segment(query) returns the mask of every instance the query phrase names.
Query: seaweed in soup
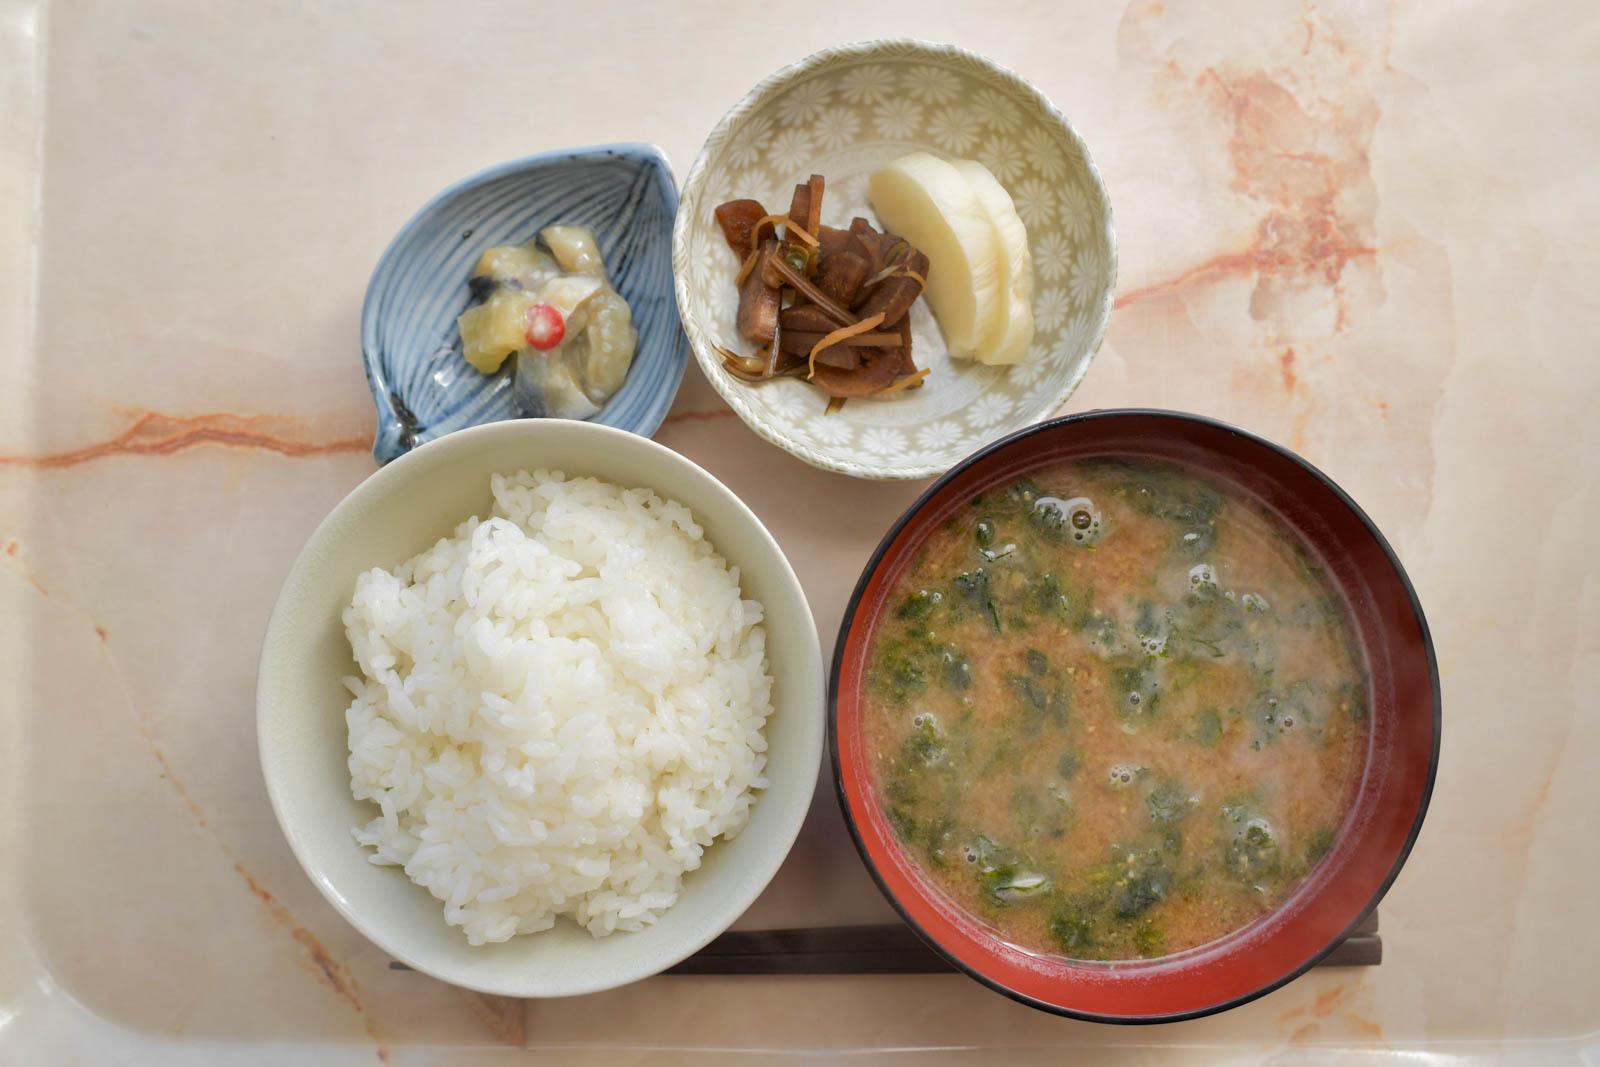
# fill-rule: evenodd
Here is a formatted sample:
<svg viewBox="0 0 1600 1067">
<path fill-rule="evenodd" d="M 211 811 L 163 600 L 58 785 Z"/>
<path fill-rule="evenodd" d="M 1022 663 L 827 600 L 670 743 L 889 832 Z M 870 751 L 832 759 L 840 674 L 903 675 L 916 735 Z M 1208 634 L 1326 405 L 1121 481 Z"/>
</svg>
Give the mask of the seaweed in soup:
<svg viewBox="0 0 1600 1067">
<path fill-rule="evenodd" d="M 921 544 L 869 640 L 865 723 L 881 798 L 903 846 L 941 891 L 1007 938 L 1034 950 L 1088 959 L 1132 959 L 1181 951 L 1225 935 L 1277 905 L 1335 845 L 1365 750 L 1368 681 L 1346 610 L 1311 552 L 1271 514 L 1248 498 L 1176 465 L 1117 460 L 1057 464 L 984 491 Z"/>
</svg>

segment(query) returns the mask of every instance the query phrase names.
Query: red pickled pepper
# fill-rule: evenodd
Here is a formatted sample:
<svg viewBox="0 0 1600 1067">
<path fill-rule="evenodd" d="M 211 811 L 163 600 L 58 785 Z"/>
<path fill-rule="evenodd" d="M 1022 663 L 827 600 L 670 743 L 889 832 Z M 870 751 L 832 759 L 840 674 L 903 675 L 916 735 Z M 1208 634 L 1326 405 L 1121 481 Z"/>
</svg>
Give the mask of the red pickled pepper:
<svg viewBox="0 0 1600 1067">
<path fill-rule="evenodd" d="M 526 325 L 524 337 L 530 347 L 536 350 L 546 351 L 561 343 L 566 333 L 566 322 L 558 309 L 547 303 L 541 302 L 531 306 L 526 313 Z"/>
</svg>

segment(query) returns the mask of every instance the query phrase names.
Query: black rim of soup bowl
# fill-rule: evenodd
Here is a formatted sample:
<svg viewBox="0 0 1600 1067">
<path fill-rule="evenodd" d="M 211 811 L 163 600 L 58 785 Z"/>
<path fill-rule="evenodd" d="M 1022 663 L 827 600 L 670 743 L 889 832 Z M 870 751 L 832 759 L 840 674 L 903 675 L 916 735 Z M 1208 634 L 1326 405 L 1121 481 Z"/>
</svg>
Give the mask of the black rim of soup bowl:
<svg viewBox="0 0 1600 1067">
<path fill-rule="evenodd" d="M 899 915 L 933 951 L 961 972 L 1010 999 L 1049 1013 L 1085 1021 L 1130 1025 L 1176 1022 L 1204 1017 L 1241 1006 L 1286 985 L 1323 961 L 1373 913 L 1403 868 L 1420 833 L 1430 803 L 1437 771 L 1442 733 L 1441 689 L 1436 654 L 1426 618 L 1412 582 L 1390 543 L 1367 513 L 1330 477 L 1297 453 L 1257 434 L 1212 417 L 1158 408 L 1118 408 L 1097 410 L 1052 418 L 999 438 L 958 462 L 928 487 L 894 522 L 869 558 L 847 602 L 835 644 L 828 683 L 827 742 L 837 799 L 849 834 L 875 884 Z M 968 470 L 1018 442 L 1073 424 L 1129 419 L 1144 418 L 1196 425 L 1238 437 L 1251 446 L 1265 449 L 1294 464 L 1318 482 L 1361 523 L 1382 552 L 1404 592 L 1417 624 L 1428 671 L 1432 719 L 1432 738 L 1426 777 L 1413 821 L 1395 861 L 1367 903 L 1341 932 L 1300 964 L 1278 978 L 1243 994 L 1198 1009 L 1158 1015 L 1123 1015 L 1077 1010 L 1030 997 L 987 975 L 952 953 L 919 923 L 886 884 L 862 836 L 848 798 L 838 744 L 838 705 L 840 678 L 846 644 L 867 587 L 901 532 L 946 486 Z"/>
</svg>

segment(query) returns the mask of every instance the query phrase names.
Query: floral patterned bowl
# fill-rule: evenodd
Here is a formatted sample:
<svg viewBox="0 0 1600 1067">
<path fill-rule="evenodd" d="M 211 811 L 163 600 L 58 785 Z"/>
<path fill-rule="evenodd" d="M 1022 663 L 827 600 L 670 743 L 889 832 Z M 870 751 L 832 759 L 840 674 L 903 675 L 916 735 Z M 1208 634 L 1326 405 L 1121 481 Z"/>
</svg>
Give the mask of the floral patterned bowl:
<svg viewBox="0 0 1600 1067">
<path fill-rule="evenodd" d="M 907 40 L 880 40 L 826 49 L 769 76 L 734 106 L 714 128 L 688 174 L 673 232 L 673 268 L 678 306 L 695 355 L 712 385 L 757 434 L 817 467 L 865 478 L 906 479 L 937 475 L 983 444 L 1054 414 L 1082 378 L 1107 329 L 1115 285 L 1116 248 L 1108 197 L 1083 142 L 1052 103 L 1018 75 L 962 48 Z M 912 308 L 916 362 L 932 371 L 924 386 L 879 399 L 852 400 L 837 414 L 825 415 L 827 398 L 805 382 L 788 379 L 750 386 L 726 373 L 714 347 L 754 351 L 735 329 L 737 263 L 713 217 L 714 207 L 729 199 L 753 196 L 775 211 L 787 208 L 793 186 L 814 172 L 826 176 L 823 222 L 843 226 L 855 215 L 872 216 L 865 189 L 870 173 L 904 154 L 919 149 L 947 158 L 974 158 L 986 165 L 1010 192 L 1028 231 L 1035 272 L 1035 340 L 1021 363 L 1005 369 L 950 358 L 924 300 Z"/>
</svg>

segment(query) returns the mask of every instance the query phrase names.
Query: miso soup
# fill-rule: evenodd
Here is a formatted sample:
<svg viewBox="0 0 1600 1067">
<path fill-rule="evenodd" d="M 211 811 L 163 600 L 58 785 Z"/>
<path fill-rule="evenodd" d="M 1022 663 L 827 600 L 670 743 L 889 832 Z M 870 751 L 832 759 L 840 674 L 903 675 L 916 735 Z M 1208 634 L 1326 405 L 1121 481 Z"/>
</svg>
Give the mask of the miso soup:
<svg viewBox="0 0 1600 1067">
<path fill-rule="evenodd" d="M 1351 802 L 1367 750 L 1367 677 L 1344 604 L 1299 536 L 1254 499 L 1183 467 L 1144 461 L 1092 460 L 1048 467 L 977 496 L 925 542 L 893 591 L 869 644 L 864 720 L 875 785 L 900 842 L 932 883 L 1006 940 L 1033 951 L 1104 961 L 1159 956 L 1205 944 L 1249 923 L 1284 901 L 1330 848 Z"/>
</svg>

